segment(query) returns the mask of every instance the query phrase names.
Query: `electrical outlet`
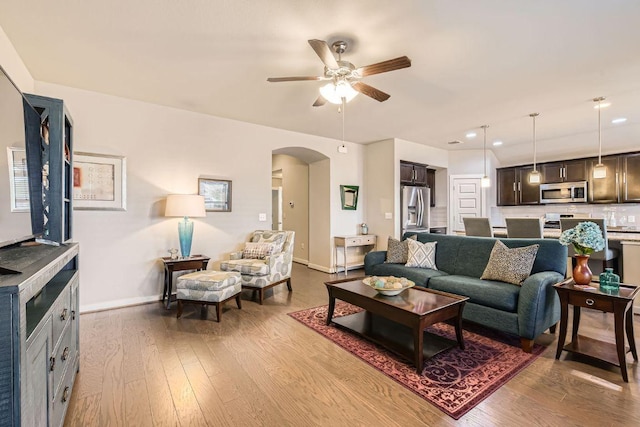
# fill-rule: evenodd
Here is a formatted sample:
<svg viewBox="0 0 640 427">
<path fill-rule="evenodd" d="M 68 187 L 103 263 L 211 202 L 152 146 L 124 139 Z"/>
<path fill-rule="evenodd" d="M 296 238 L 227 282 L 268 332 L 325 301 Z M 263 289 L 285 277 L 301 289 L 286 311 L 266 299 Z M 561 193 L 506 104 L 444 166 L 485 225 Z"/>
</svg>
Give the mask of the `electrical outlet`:
<svg viewBox="0 0 640 427">
<path fill-rule="evenodd" d="M 266 221 L 267 219 L 267 214 L 265 213 L 259 213 L 259 221 Z"/>
<path fill-rule="evenodd" d="M 633 215 L 629 215 L 627 218 L 627 222 L 630 223 L 635 223 L 635 216 Z"/>
<path fill-rule="evenodd" d="M 301 249 L 305 250 L 303 249 L 305 249 L 305 244 L 303 243 L 301 243 Z"/>
</svg>

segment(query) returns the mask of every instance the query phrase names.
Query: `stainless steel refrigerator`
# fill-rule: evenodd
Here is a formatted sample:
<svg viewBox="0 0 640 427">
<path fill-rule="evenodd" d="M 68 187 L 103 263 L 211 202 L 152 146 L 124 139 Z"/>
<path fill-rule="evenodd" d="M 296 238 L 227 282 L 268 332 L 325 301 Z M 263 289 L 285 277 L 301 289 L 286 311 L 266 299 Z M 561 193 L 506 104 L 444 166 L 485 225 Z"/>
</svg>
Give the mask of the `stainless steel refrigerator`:
<svg viewBox="0 0 640 427">
<path fill-rule="evenodd" d="M 401 186 L 401 235 L 408 231 L 429 232 L 430 224 L 430 188 L 421 186 Z"/>
</svg>

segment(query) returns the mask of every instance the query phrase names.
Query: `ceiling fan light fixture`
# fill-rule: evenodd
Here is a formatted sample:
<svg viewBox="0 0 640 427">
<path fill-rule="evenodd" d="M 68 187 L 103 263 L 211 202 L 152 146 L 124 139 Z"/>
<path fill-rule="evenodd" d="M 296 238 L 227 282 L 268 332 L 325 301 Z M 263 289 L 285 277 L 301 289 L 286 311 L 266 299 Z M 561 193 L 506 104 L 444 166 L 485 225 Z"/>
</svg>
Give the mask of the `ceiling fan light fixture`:
<svg viewBox="0 0 640 427">
<path fill-rule="evenodd" d="M 345 98 L 346 102 L 349 102 L 354 99 L 358 92 L 353 88 L 349 82 L 342 80 L 336 83 L 330 82 L 325 85 L 320 87 L 319 91 L 322 96 L 329 102 L 333 104 L 342 105 L 342 98 Z"/>
</svg>

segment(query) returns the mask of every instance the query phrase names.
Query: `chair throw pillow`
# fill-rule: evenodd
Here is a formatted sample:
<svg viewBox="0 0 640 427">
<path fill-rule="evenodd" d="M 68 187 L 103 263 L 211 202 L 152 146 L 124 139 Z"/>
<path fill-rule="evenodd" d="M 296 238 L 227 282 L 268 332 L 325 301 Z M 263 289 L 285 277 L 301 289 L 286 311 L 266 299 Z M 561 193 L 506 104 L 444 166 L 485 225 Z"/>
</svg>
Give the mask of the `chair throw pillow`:
<svg viewBox="0 0 640 427">
<path fill-rule="evenodd" d="M 385 263 L 397 263 L 406 264 L 408 257 L 408 244 L 407 240 L 401 241 L 389 236 L 388 240 L 387 251 Z M 413 235 L 406 238 L 415 240 L 417 239 L 417 235 Z"/>
<path fill-rule="evenodd" d="M 408 245 L 408 259 L 405 266 L 410 267 L 428 268 L 437 270 L 435 261 L 436 247 L 436 242 L 431 242 L 423 243 L 413 240 L 407 239 Z"/>
<path fill-rule="evenodd" d="M 264 259 L 272 254 L 275 248 L 275 243 L 259 242 L 247 242 L 243 251 L 242 259 Z"/>
<path fill-rule="evenodd" d="M 519 285 L 530 275 L 536 256 L 539 246 L 538 244 L 524 247 L 508 248 L 505 244 L 498 240 L 494 245 L 487 265 L 480 279 L 493 280 Z"/>
</svg>

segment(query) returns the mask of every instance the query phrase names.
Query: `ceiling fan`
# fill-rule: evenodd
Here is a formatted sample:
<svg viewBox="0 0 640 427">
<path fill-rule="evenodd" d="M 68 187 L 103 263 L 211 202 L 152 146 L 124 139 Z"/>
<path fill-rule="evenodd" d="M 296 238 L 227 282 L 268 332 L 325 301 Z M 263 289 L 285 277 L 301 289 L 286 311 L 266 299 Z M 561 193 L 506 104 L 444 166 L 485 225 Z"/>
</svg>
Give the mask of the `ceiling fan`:
<svg viewBox="0 0 640 427">
<path fill-rule="evenodd" d="M 336 60 L 327 42 L 323 40 L 312 39 L 307 41 L 325 65 L 323 76 L 271 77 L 266 80 L 272 82 L 303 81 L 331 81 L 320 88 L 320 94 L 312 106 L 316 107 L 324 105 L 327 101 L 336 104 L 342 104 L 343 100 L 348 103 L 359 92 L 380 102 L 386 101 L 390 95 L 360 81 L 364 77 L 371 75 L 383 73 L 409 67 L 411 66 L 411 60 L 405 56 L 357 68 L 352 63 L 342 60 L 341 55 L 347 50 L 347 41 L 335 41 L 331 46 L 338 56 Z"/>
</svg>

